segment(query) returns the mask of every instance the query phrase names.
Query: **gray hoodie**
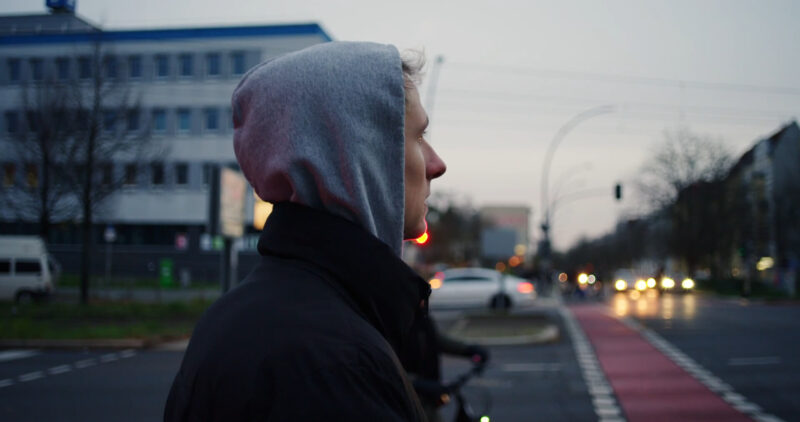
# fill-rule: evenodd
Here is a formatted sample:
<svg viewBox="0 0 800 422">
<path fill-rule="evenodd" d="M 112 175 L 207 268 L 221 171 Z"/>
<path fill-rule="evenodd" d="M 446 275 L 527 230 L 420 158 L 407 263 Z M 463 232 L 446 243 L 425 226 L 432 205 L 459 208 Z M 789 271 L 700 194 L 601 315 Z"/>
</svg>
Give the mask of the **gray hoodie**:
<svg viewBox="0 0 800 422">
<path fill-rule="evenodd" d="M 321 209 L 355 222 L 389 246 L 399 255 L 402 249 L 404 210 L 404 142 L 405 96 L 401 60 L 396 47 L 371 43 L 329 42 L 270 59 L 253 68 L 243 78 L 232 96 L 234 123 L 234 150 L 242 171 L 261 199 L 272 203 L 287 201 Z"/>
</svg>

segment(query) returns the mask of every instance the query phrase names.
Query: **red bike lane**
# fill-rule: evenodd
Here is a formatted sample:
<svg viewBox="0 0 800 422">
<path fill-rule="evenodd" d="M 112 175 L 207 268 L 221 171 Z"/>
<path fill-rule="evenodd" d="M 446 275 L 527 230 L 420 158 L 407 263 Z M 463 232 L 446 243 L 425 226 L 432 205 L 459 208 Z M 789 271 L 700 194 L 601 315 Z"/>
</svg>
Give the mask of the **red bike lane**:
<svg viewBox="0 0 800 422">
<path fill-rule="evenodd" d="M 592 345 L 605 375 L 615 394 L 627 420 L 632 422 L 681 421 L 752 421 L 748 416 L 738 411 L 659 351 L 637 332 L 608 314 L 608 308 L 601 305 L 574 305 L 568 307 Z"/>
</svg>

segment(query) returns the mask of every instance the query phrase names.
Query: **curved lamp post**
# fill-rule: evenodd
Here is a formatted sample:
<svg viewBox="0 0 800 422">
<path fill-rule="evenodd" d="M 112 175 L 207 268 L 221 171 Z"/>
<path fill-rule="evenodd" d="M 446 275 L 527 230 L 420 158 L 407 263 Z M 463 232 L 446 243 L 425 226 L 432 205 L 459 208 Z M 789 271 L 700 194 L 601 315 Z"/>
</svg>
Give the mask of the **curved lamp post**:
<svg viewBox="0 0 800 422">
<path fill-rule="evenodd" d="M 610 113 L 615 111 L 615 107 L 611 105 L 601 105 L 586 110 L 575 115 L 560 128 L 551 141 L 546 152 L 542 168 L 541 187 L 541 204 L 543 212 L 543 221 L 541 226 L 543 234 L 543 244 L 544 250 L 540 255 L 544 258 L 548 258 L 550 254 L 550 240 L 549 235 L 550 221 L 552 216 L 551 204 L 549 200 L 549 178 L 552 160 L 556 149 L 565 136 L 572 130 L 581 123 L 593 117 Z"/>
</svg>

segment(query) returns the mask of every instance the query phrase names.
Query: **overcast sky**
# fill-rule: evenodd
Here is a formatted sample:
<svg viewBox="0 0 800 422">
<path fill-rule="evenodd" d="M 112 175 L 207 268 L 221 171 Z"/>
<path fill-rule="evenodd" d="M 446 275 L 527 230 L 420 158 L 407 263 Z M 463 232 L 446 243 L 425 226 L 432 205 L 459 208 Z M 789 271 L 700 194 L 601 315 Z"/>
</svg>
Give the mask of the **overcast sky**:
<svg viewBox="0 0 800 422">
<path fill-rule="evenodd" d="M 541 221 L 540 187 L 544 152 L 555 133 L 574 115 L 592 107 L 611 104 L 615 111 L 586 120 L 569 133 L 555 152 L 550 179 L 551 192 L 591 191 L 584 199 L 561 202 L 555 213 L 553 235 L 556 248 L 566 248 L 582 236 L 595 236 L 610 231 L 618 218 L 643 205 L 629 186 L 666 131 L 681 127 L 722 140 L 737 157 L 754 143 L 800 115 L 800 1 L 638 1 L 416 1 L 388 2 L 373 0 L 334 1 L 180 0 L 78 0 L 78 14 L 108 29 L 318 22 L 334 40 L 363 40 L 390 43 L 399 47 L 424 49 L 431 62 L 440 54 L 444 59 L 433 99 L 427 98 L 428 86 L 422 86 L 423 102 L 432 105 L 432 141 L 449 166 L 447 175 L 433 183 L 433 192 L 445 192 L 478 205 L 488 204 L 523 204 L 533 208 L 533 228 Z M 0 13 L 44 12 L 44 0 L 2 0 Z M 623 202 L 613 201 L 613 184 L 619 180 L 625 186 Z"/>
</svg>

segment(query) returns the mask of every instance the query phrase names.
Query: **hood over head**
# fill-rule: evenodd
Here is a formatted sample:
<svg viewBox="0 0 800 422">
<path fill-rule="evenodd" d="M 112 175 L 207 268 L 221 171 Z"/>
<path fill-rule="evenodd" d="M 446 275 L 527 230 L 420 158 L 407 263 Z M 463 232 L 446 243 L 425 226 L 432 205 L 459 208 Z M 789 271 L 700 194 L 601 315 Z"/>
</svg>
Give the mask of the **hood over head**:
<svg viewBox="0 0 800 422">
<path fill-rule="evenodd" d="M 266 60 L 245 74 L 233 94 L 234 150 L 241 169 L 259 197 L 268 202 L 292 202 L 327 211 L 356 223 L 388 245 L 399 255 L 402 249 L 404 212 L 404 139 L 405 95 L 401 59 L 395 46 L 358 42 L 329 42 Z"/>
</svg>

